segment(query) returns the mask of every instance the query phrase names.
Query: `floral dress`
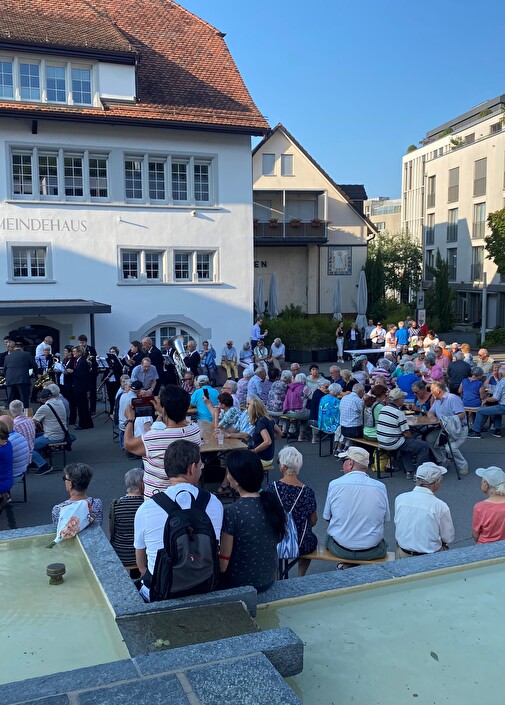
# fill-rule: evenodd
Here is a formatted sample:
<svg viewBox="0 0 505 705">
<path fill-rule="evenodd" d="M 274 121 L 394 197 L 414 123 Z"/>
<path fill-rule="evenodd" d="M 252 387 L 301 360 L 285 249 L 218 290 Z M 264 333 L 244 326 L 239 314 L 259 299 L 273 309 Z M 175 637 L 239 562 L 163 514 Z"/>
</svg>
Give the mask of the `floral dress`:
<svg viewBox="0 0 505 705">
<path fill-rule="evenodd" d="M 299 546 L 299 555 L 301 556 L 314 550 L 317 546 L 318 541 L 316 536 L 313 532 L 309 521 L 310 515 L 316 511 L 317 505 L 314 491 L 309 486 L 303 485 L 303 491 L 295 505 L 293 512 L 293 518 L 297 529 Z M 276 482 L 271 482 L 266 489 L 276 495 L 275 485 L 279 494 L 283 507 L 286 512 L 290 511 L 302 488 L 280 481 Z"/>
<path fill-rule="evenodd" d="M 269 412 L 274 412 L 280 415 L 282 412 L 284 399 L 286 394 L 286 385 L 282 380 L 278 380 L 273 382 L 268 394 L 268 398 L 266 407 Z"/>
</svg>

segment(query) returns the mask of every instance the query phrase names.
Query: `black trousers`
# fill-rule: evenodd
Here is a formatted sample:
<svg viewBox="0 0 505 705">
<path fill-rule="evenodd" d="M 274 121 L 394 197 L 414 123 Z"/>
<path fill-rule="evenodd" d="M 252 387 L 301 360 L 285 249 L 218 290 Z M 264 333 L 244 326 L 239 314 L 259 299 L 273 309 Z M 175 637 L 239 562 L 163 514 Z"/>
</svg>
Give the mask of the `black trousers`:
<svg viewBox="0 0 505 705">
<path fill-rule="evenodd" d="M 29 404 L 31 383 L 22 383 L 20 384 L 6 385 L 7 391 L 8 402 L 9 404 L 13 401 L 18 399 L 23 402 L 23 407 L 28 408 Z"/>
</svg>

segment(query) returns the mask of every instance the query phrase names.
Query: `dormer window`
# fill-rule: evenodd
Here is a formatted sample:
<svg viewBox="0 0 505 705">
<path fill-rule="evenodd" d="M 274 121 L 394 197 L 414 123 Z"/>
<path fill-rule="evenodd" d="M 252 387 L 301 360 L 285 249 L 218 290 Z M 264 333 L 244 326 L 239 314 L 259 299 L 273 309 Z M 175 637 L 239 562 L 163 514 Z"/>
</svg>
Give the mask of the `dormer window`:
<svg viewBox="0 0 505 705">
<path fill-rule="evenodd" d="M 26 101 L 70 105 L 94 105 L 93 77 L 93 65 L 85 63 L 46 59 L 41 59 L 22 56 L 0 56 L 0 99 L 9 99 L 22 102 Z"/>
</svg>

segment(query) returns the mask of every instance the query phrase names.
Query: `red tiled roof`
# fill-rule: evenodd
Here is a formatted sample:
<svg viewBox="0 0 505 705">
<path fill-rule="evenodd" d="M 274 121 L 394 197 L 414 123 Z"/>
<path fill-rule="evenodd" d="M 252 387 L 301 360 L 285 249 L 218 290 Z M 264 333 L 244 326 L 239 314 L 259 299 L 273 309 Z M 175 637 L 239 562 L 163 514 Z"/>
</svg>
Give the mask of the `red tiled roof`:
<svg viewBox="0 0 505 705">
<path fill-rule="evenodd" d="M 0 42 L 5 40 L 5 29 L 9 31 L 9 42 L 28 42 L 41 46 L 52 45 L 113 51 L 133 51 L 139 54 L 137 104 L 105 103 L 103 109 L 0 102 L 0 114 L 18 111 L 30 117 L 46 116 L 61 119 L 81 118 L 116 122 L 131 121 L 182 126 L 186 124 L 203 126 L 262 134 L 268 129 L 268 124 L 255 105 L 229 52 L 221 32 L 170 0 L 65 0 L 2 0 L 0 11 Z M 39 17 L 44 19 L 42 25 L 48 28 L 53 18 L 55 26 L 47 36 L 39 26 Z M 74 30 L 76 26 L 85 28 L 83 33 Z"/>
</svg>

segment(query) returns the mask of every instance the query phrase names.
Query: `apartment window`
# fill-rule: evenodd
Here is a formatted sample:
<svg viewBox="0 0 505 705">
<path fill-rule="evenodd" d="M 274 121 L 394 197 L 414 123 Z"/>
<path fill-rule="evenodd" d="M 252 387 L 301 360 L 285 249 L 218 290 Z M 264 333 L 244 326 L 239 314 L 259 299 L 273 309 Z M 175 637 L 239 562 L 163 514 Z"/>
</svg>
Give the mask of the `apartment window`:
<svg viewBox="0 0 505 705">
<path fill-rule="evenodd" d="M 19 63 L 19 73 L 20 95 L 22 100 L 35 100 L 39 101 L 41 97 L 40 90 L 40 67 L 39 63 Z"/>
<path fill-rule="evenodd" d="M 436 176 L 429 176 L 427 183 L 427 208 L 435 208 L 436 183 Z"/>
<path fill-rule="evenodd" d="M 432 213 L 427 215 L 426 221 L 425 232 L 425 246 L 434 246 L 435 228 L 435 214 Z"/>
<path fill-rule="evenodd" d="M 122 278 L 125 280 L 137 280 L 139 277 L 139 272 L 140 270 L 139 265 L 140 253 L 136 251 L 123 251 L 121 254 L 121 260 Z"/>
<path fill-rule="evenodd" d="M 473 213 L 473 218 L 472 239 L 480 239 L 484 238 L 485 234 L 486 220 L 486 203 L 480 203 L 474 204 Z"/>
<path fill-rule="evenodd" d="M 195 203 L 208 203 L 210 200 L 210 183 L 209 164 L 203 163 L 195 163 L 194 168 L 194 185 Z"/>
<path fill-rule="evenodd" d="M 12 154 L 12 182 L 14 195 L 32 195 L 33 191 L 32 182 L 32 158 L 31 154 L 22 153 Z"/>
<path fill-rule="evenodd" d="M 448 198 L 448 202 L 454 202 L 459 200 L 459 166 L 449 170 L 449 177 Z"/>
<path fill-rule="evenodd" d="M 490 134 L 495 134 L 500 132 L 501 130 L 502 132 L 502 123 L 500 122 L 499 122 L 492 124 L 490 127 Z"/>
<path fill-rule="evenodd" d="M 156 200 L 165 201 L 165 162 L 162 160 L 149 160 L 148 166 L 149 178 L 149 198 L 152 200 Z"/>
<path fill-rule="evenodd" d="M 0 60 L 0 98 L 14 98 L 13 66 L 12 61 Z"/>
<path fill-rule="evenodd" d="M 425 281 L 433 281 L 434 277 L 432 269 L 434 266 L 434 250 L 425 250 Z"/>
<path fill-rule="evenodd" d="M 456 242 L 458 238 L 458 208 L 448 210 L 447 240 L 447 242 Z"/>
<path fill-rule="evenodd" d="M 380 221 L 375 224 L 378 231 L 382 231 L 386 229 L 386 222 L 384 221 Z"/>
<path fill-rule="evenodd" d="M 72 82 L 72 97 L 73 103 L 82 104 L 91 104 L 91 70 L 87 68 L 72 68 L 71 72 Z"/>
<path fill-rule="evenodd" d="M 262 156 L 262 174 L 265 176 L 275 176 L 275 154 L 264 153 Z"/>
<path fill-rule="evenodd" d="M 89 156 L 89 182 L 90 198 L 108 198 L 107 158 L 100 156 Z"/>
<path fill-rule="evenodd" d="M 141 159 L 132 159 L 127 158 L 125 161 L 125 192 L 127 200 L 142 199 L 143 194 L 142 183 L 142 171 L 143 163 Z"/>
<path fill-rule="evenodd" d="M 46 82 L 46 93 L 47 101 L 52 102 L 56 102 L 67 103 L 66 76 L 65 66 L 59 66 L 47 65 L 45 70 Z"/>
<path fill-rule="evenodd" d="M 64 173 L 65 195 L 71 197 L 82 197 L 84 193 L 83 186 L 83 161 L 82 156 L 74 156 L 70 155 L 64 157 Z"/>
<path fill-rule="evenodd" d="M 144 252 L 145 266 L 145 275 L 148 280 L 159 280 L 161 277 L 161 254 L 158 252 Z"/>
<path fill-rule="evenodd" d="M 48 246 L 23 246 L 13 245 L 8 243 L 10 254 L 10 272 L 12 280 L 47 280 L 48 270 Z"/>
<path fill-rule="evenodd" d="M 45 155 L 41 154 L 38 158 L 39 191 L 42 196 L 59 196 L 58 180 L 57 155 Z"/>
<path fill-rule="evenodd" d="M 191 268 L 190 253 L 174 253 L 174 279 L 177 281 L 191 281 Z"/>
<path fill-rule="evenodd" d="M 174 252 L 174 281 L 179 282 L 188 282 L 192 281 L 203 282 L 215 281 L 214 263 L 215 253 L 211 252 L 202 252 L 195 251 L 191 252 Z"/>
<path fill-rule="evenodd" d="M 188 176 L 187 163 L 177 162 L 172 162 L 172 197 L 174 202 L 188 202 Z"/>
<path fill-rule="evenodd" d="M 477 246 L 472 248 L 471 281 L 480 281 L 483 279 L 484 259 L 484 246 Z"/>
<path fill-rule="evenodd" d="M 486 178 L 487 162 L 487 158 L 481 158 L 483 159 L 476 160 L 474 166 L 474 182 L 473 193 L 474 197 L 482 196 L 486 194 Z"/>
<path fill-rule="evenodd" d="M 475 142 L 475 133 L 470 133 L 465 136 L 464 141 L 466 145 L 471 144 Z"/>
<path fill-rule="evenodd" d="M 281 176 L 294 176 L 293 161 L 293 155 L 289 154 L 281 154 Z"/>
<path fill-rule="evenodd" d="M 457 281 L 457 248 L 447 248 L 447 258 L 449 274 L 449 281 Z"/>
<path fill-rule="evenodd" d="M 212 258 L 211 254 L 207 253 L 197 253 L 196 257 L 197 263 L 197 275 L 198 281 L 208 281 L 212 280 Z"/>
<path fill-rule="evenodd" d="M 30 197 L 43 200 L 49 198 L 62 200 L 87 199 L 104 199 L 108 197 L 108 160 L 106 155 L 90 155 L 86 152 L 79 154 L 66 153 L 62 150 L 54 151 L 46 151 L 35 149 L 28 152 L 13 150 L 11 156 L 11 168 L 12 194 L 14 198 Z"/>
</svg>

